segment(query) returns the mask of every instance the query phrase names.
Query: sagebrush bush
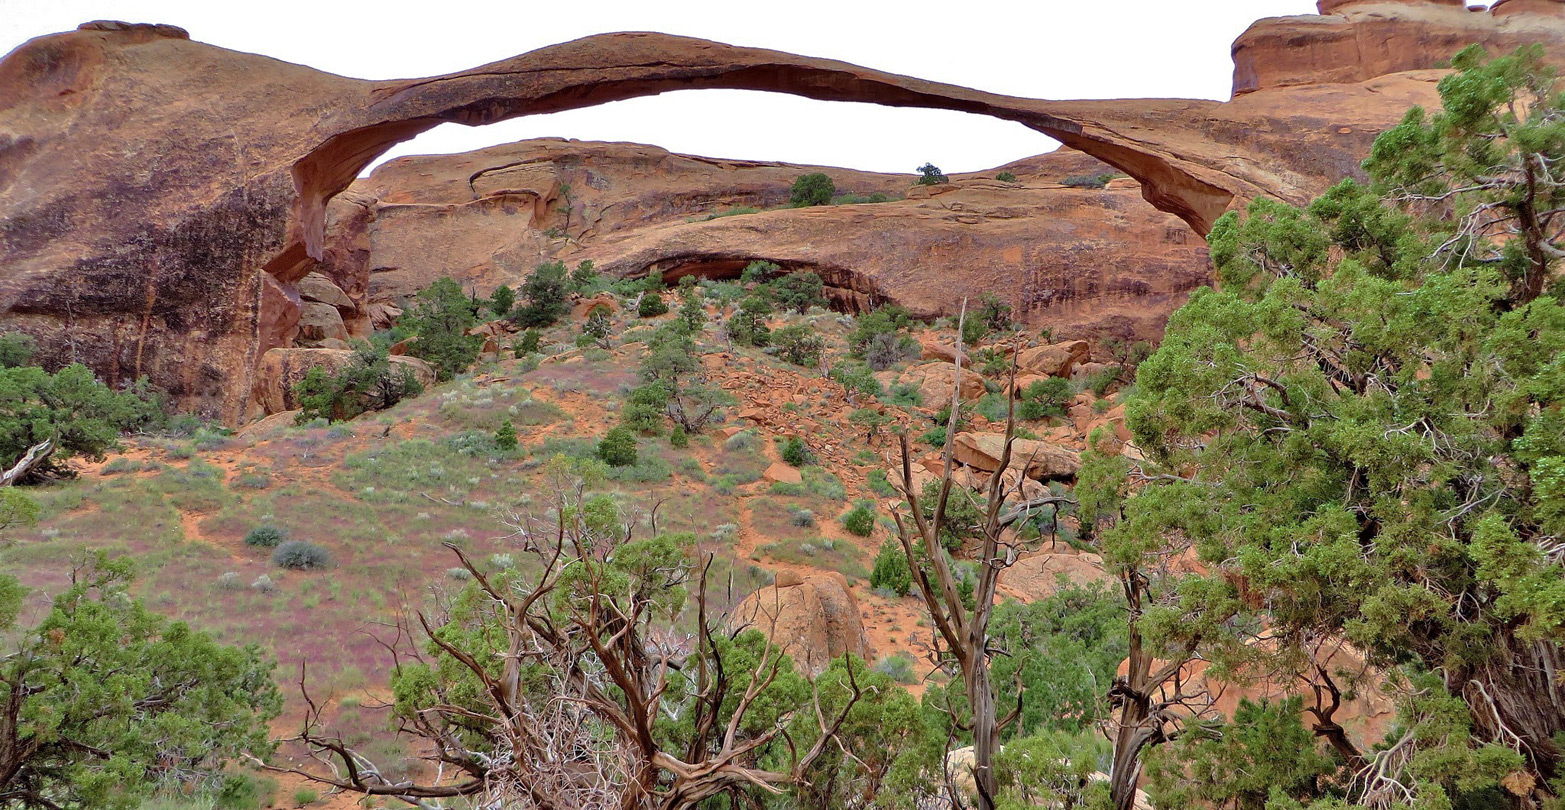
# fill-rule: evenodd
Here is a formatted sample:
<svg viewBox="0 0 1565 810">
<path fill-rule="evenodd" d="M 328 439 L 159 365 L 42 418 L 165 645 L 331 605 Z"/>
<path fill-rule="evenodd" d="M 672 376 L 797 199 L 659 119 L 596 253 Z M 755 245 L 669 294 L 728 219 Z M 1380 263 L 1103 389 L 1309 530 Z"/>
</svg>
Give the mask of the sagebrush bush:
<svg viewBox="0 0 1565 810">
<path fill-rule="evenodd" d="M 852 534 L 862 537 L 870 537 L 875 528 L 876 516 L 873 505 L 868 502 L 861 502 L 842 516 L 842 522 L 845 529 Z"/>
<path fill-rule="evenodd" d="M 308 541 L 297 540 L 285 542 L 276 547 L 271 560 L 277 567 L 293 570 L 313 570 L 327 567 L 330 563 L 329 553 L 322 547 Z"/>
<path fill-rule="evenodd" d="M 782 443 L 780 454 L 784 462 L 795 467 L 803 466 L 812 462 L 813 456 L 805 442 L 799 436 L 790 436 Z"/>
<path fill-rule="evenodd" d="M 887 539 L 882 545 L 875 559 L 870 578 L 872 589 L 885 589 L 899 597 L 905 596 L 910 592 L 912 585 L 912 574 L 905 551 L 897 541 Z"/>
<path fill-rule="evenodd" d="M 624 467 L 635 465 L 638 458 L 635 435 L 626 427 L 622 425 L 609 430 L 600 441 L 597 447 L 597 454 L 602 461 L 614 467 Z"/>
<path fill-rule="evenodd" d="M 287 540 L 288 535 L 287 531 L 281 528 L 269 525 L 263 525 L 254 528 L 248 532 L 244 539 L 245 546 L 273 548 Z"/>
</svg>

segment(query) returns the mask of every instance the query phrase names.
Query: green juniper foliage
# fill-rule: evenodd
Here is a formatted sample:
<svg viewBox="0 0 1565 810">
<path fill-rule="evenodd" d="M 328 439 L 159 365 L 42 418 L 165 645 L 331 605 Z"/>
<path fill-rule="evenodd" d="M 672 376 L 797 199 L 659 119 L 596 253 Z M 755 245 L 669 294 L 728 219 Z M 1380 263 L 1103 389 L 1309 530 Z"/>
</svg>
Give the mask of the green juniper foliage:
<svg viewBox="0 0 1565 810">
<path fill-rule="evenodd" d="M 160 412 L 144 383 L 125 391 L 115 391 L 97 380 L 90 368 L 74 363 L 52 374 L 36 366 L 0 367 L 0 467 L 8 468 L 23 457 L 27 450 L 47 440 L 53 442 L 53 453 L 33 468 L 28 478 L 71 475 L 64 463 L 77 455 L 101 462 L 107 452 L 117 448 L 122 433 L 154 423 Z"/>
<path fill-rule="evenodd" d="M 480 336 L 466 334 L 476 325 L 476 317 L 459 284 L 449 277 L 443 277 L 415 296 L 412 307 L 399 324 L 418 338 L 409 345 L 408 354 L 426 361 L 434 368 L 438 380 L 447 381 L 471 367 L 476 360 L 485 340 Z"/>
<path fill-rule="evenodd" d="M 563 262 L 553 261 L 538 265 L 521 287 L 522 304 L 516 309 L 512 317 L 519 325 L 526 327 L 542 327 L 554 324 L 569 311 L 568 298 L 569 293 L 566 268 Z"/>
<path fill-rule="evenodd" d="M 187 791 L 216 787 L 223 781 L 222 766 L 247 754 L 265 758 L 272 750 L 268 722 L 278 714 L 281 703 L 273 678 L 273 664 L 255 647 L 238 648 L 217 644 L 209 636 L 150 612 L 126 592 L 132 573 L 127 561 L 99 557 L 78 567 L 39 625 L 18 631 L 12 646 L 0 658 L 0 707 L 8 707 L 0 724 L 0 808 L 131 810 L 160 786 Z M 13 577 L 0 573 L 0 632 L 13 631 L 24 590 Z"/>
<path fill-rule="evenodd" d="M 799 314 L 804 314 L 813 306 L 826 307 L 829 303 L 824 294 L 824 283 L 820 276 L 812 271 L 794 271 L 766 285 L 772 297 L 783 310 L 791 310 Z"/>
<path fill-rule="evenodd" d="M 1565 771 L 1565 712 L 1553 673 L 1565 671 L 1565 591 L 1558 541 L 1565 527 L 1565 305 L 1546 281 L 1558 276 L 1565 184 L 1551 169 L 1565 159 L 1565 107 L 1536 48 L 1491 60 L 1469 48 L 1439 85 L 1444 112 L 1415 111 L 1378 139 L 1366 166 L 1372 186 L 1345 181 L 1303 210 L 1262 198 L 1216 222 L 1209 243 L 1223 288 L 1198 290 L 1171 320 L 1161 348 L 1140 366 L 1126 419 L 1147 459 L 1135 472 L 1145 484 L 1131 492 L 1128 461 L 1087 456 L 1081 478 L 1083 526 L 1095 531 L 1111 570 L 1143 571 L 1176 540 L 1191 544 L 1211 571 L 1173 583 L 1136 623 L 1153 651 L 1196 650 L 1221 671 L 1253 662 L 1316 680 L 1340 676 L 1310 667 L 1310 646 L 1322 639 L 1345 639 L 1385 673 L 1399 698 L 1398 754 L 1388 765 L 1412 808 L 1444 808 L 1496 789 L 1503 776 L 1538 802 L 1558 794 Z M 1301 785 L 1314 763 L 1296 763 L 1273 781 L 1272 799 L 1314 800 Z M 1328 732 L 1336 756 L 1354 771 L 1373 753 Z M 1260 807 L 1261 787 L 1250 781 L 1216 789 Z M 1274 645 L 1245 644 L 1262 626 Z"/>
<path fill-rule="evenodd" d="M 392 364 L 387 347 L 360 342 L 351 363 L 333 376 L 320 366 L 312 367 L 294 388 L 301 410 L 295 418 L 297 425 L 320 419 L 339 421 L 352 419 L 366 412 L 388 408 L 405 398 L 416 396 L 423 390 L 412 370 L 405 366 Z"/>
<path fill-rule="evenodd" d="M 836 190 L 833 182 L 830 177 L 822 173 L 812 173 L 799 176 L 790 189 L 790 203 L 796 207 L 806 207 L 830 204 Z"/>
</svg>

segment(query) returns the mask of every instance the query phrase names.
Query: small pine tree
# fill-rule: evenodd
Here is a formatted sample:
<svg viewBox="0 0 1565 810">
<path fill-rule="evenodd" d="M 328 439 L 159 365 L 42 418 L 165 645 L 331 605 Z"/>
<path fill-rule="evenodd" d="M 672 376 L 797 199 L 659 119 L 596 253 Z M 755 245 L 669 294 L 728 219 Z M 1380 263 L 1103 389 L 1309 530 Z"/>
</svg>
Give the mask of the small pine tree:
<svg viewBox="0 0 1565 810">
<path fill-rule="evenodd" d="M 875 511 L 873 505 L 868 502 L 861 502 L 842 516 L 843 527 L 850 533 L 860 537 L 868 537 L 872 535 L 875 527 Z"/>
<path fill-rule="evenodd" d="M 761 295 L 752 294 L 742 300 L 738 311 L 728 319 L 727 330 L 730 339 L 739 344 L 765 348 L 770 343 L 771 331 L 767 324 L 767 318 L 772 314 L 773 309 L 769 301 Z"/>
<path fill-rule="evenodd" d="M 518 446 L 518 437 L 515 429 L 510 419 L 505 419 L 494 433 L 495 446 L 503 452 L 513 452 Z"/>
<path fill-rule="evenodd" d="M 517 294 L 507 285 L 501 285 L 492 291 L 487 306 L 495 318 L 504 318 L 509 315 L 515 304 Z"/>
<path fill-rule="evenodd" d="M 567 271 L 563 262 L 553 261 L 539 265 L 523 284 L 521 295 L 525 303 L 512 316 L 521 325 L 531 327 L 551 326 L 568 311 Z"/>
<path fill-rule="evenodd" d="M 783 443 L 780 450 L 780 454 L 784 462 L 795 467 L 805 466 L 811 463 L 813 459 L 813 455 L 801 437 L 795 436 L 789 436 Z"/>
<path fill-rule="evenodd" d="M 624 467 L 636 464 L 638 457 L 635 435 L 626 427 L 622 425 L 613 428 L 607 432 L 598 444 L 597 453 L 602 461 L 614 467 Z"/>
<path fill-rule="evenodd" d="M 668 313 L 669 307 L 658 292 L 648 291 L 643 294 L 638 308 L 638 316 L 642 318 L 651 318 L 660 316 Z"/>
<path fill-rule="evenodd" d="M 740 280 L 743 285 L 764 284 L 773 276 L 779 273 L 781 268 L 774 263 L 758 260 L 752 262 L 742 271 Z"/>
<path fill-rule="evenodd" d="M 812 306 L 826 307 L 829 303 L 824 294 L 824 283 L 819 275 L 811 271 L 803 271 L 788 274 L 769 285 L 771 294 L 781 308 L 803 314 Z"/>
<path fill-rule="evenodd" d="M 597 286 L 600 276 L 596 269 L 593 261 L 589 259 L 580 262 L 570 275 L 570 284 L 574 291 L 580 294 L 585 294 Z"/>
<path fill-rule="evenodd" d="M 688 432 L 681 426 L 676 425 L 670 433 L 669 439 L 669 443 L 672 448 L 681 449 L 688 447 L 689 443 L 689 439 Z"/>
<path fill-rule="evenodd" d="M 535 329 L 529 329 L 524 331 L 515 347 L 515 357 L 523 358 L 530 354 L 539 352 L 541 344 L 541 333 Z"/>
<path fill-rule="evenodd" d="M 941 170 L 932 163 L 926 162 L 927 163 L 917 169 L 921 177 L 916 181 L 916 185 L 935 185 L 948 183 L 949 179 Z"/>
<path fill-rule="evenodd" d="M 779 355 L 785 360 L 800 366 L 811 367 L 818 365 L 825 346 L 824 338 L 809 326 L 802 324 L 794 324 L 778 330 L 772 334 L 772 343 L 777 347 Z"/>
<path fill-rule="evenodd" d="M 906 596 L 912 589 L 912 572 L 903 548 L 895 540 L 887 539 L 882 545 L 875 559 L 870 579 L 871 587 L 877 590 L 885 589 L 899 596 Z"/>
<path fill-rule="evenodd" d="M 702 292 L 697 283 L 694 276 L 686 276 L 681 278 L 678 287 L 679 294 L 682 302 L 678 314 L 679 320 L 691 333 L 700 331 L 707 320 L 704 305 Z"/>
<path fill-rule="evenodd" d="M 583 335 L 591 338 L 594 343 L 604 348 L 608 348 L 608 339 L 612 329 L 612 323 L 607 307 L 597 307 L 590 313 L 583 327 Z"/>
<path fill-rule="evenodd" d="M 457 281 L 444 276 L 416 295 L 410 312 L 403 317 L 401 325 L 417 337 L 408 350 L 408 354 L 430 363 L 440 381 L 446 381 L 467 370 L 476 360 L 484 342 L 483 337 L 467 334 L 477 323 L 469 301 Z"/>
<path fill-rule="evenodd" d="M 790 202 L 796 207 L 809 207 L 829 204 L 835 194 L 835 186 L 830 177 L 822 173 L 812 173 L 799 176 L 791 187 Z"/>
</svg>

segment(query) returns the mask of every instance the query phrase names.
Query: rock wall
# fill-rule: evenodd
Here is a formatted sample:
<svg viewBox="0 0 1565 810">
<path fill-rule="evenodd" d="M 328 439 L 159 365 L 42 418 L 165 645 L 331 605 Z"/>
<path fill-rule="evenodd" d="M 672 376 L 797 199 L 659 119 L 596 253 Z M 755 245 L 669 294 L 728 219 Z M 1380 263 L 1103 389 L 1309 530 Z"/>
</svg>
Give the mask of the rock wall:
<svg viewBox="0 0 1565 810">
<path fill-rule="evenodd" d="M 1004 96 L 862 68 L 848 63 L 650 33 L 600 35 L 550 47 L 459 73 L 414 80 L 362 81 L 195 42 L 176 26 L 94 22 L 76 31 L 35 38 L 0 60 L 0 327 L 34 334 L 45 363 L 86 362 L 112 383 L 147 375 L 184 407 L 231 422 L 241 421 L 253 399 L 256 366 L 267 349 L 293 345 L 304 309 L 296 284 L 330 259 L 327 232 L 354 229 L 354 214 L 328 216 L 328 203 L 386 148 L 446 121 L 475 125 L 681 89 L 722 88 L 776 91 L 820 99 L 948 109 L 1016 121 L 1132 175 L 1146 200 L 1202 234 L 1233 203 L 1265 194 L 1300 203 L 1353 169 L 1373 138 L 1413 104 L 1433 101 L 1435 75 L 1418 71 L 1379 75 L 1355 84 L 1280 85 L 1257 78 L 1254 90 L 1226 103 L 1196 100 L 1048 101 Z M 1516 39 L 1561 39 L 1546 0 L 1511 0 L 1474 29 L 1499 48 Z M 349 297 L 364 294 L 324 269 Z"/>
</svg>

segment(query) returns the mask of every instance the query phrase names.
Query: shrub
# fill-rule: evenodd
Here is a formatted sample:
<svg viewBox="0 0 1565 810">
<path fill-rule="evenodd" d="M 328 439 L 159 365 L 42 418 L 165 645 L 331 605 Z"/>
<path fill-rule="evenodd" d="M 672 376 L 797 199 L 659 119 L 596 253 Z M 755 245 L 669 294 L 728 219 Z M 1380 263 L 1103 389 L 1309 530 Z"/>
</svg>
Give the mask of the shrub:
<svg viewBox="0 0 1565 810">
<path fill-rule="evenodd" d="M 799 271 L 788 274 L 769 285 L 771 294 L 781 308 L 803 314 L 812 306 L 826 307 L 829 303 L 824 295 L 824 283 L 820 276 L 812 271 Z"/>
<path fill-rule="evenodd" d="M 794 526 L 806 528 L 814 527 L 816 524 L 815 518 L 812 510 L 805 508 L 798 508 L 790 511 L 790 521 Z"/>
<path fill-rule="evenodd" d="M 922 403 L 922 394 L 919 384 L 908 382 L 893 384 L 889 398 L 891 404 L 906 407 L 919 407 Z"/>
<path fill-rule="evenodd" d="M 981 297 L 980 307 L 976 315 L 978 319 L 982 321 L 989 331 L 996 332 L 1002 332 L 1011 331 L 1014 327 L 1014 322 L 1012 318 L 1012 307 L 992 292 L 985 292 Z"/>
<path fill-rule="evenodd" d="M 883 658 L 875 664 L 874 671 L 887 676 L 897 683 L 906 685 L 914 683 L 917 679 L 912 658 L 903 653 L 897 654 Z"/>
<path fill-rule="evenodd" d="M 510 452 L 516 450 L 518 443 L 518 436 L 510 419 L 505 419 L 496 430 L 494 436 L 494 443 L 497 449 L 503 452 Z"/>
<path fill-rule="evenodd" d="M 682 449 L 688 447 L 689 443 L 688 433 L 683 426 L 676 425 L 670 433 L 669 440 L 670 446 L 676 449 Z"/>
<path fill-rule="evenodd" d="M 0 368 L 18 368 L 30 365 L 34 352 L 33 338 L 29 335 L 18 333 L 5 333 L 0 335 Z"/>
<path fill-rule="evenodd" d="M 905 553 L 899 542 L 890 539 L 883 542 L 875 559 L 870 578 L 872 589 L 884 589 L 900 597 L 905 596 L 912 590 L 912 572 Z"/>
<path fill-rule="evenodd" d="M 475 362 L 484 342 L 484 337 L 466 334 L 476 325 L 476 319 L 470 302 L 458 283 L 449 277 L 443 277 L 415 296 L 412 307 L 399 323 L 418 339 L 409 346 L 408 354 L 430 363 L 440 381 L 446 381 L 465 371 Z"/>
<path fill-rule="evenodd" d="M 521 297 L 524 303 L 518 307 L 512 317 L 518 324 L 528 327 L 540 327 L 555 324 L 568 310 L 567 270 L 563 262 L 552 261 L 538 265 L 521 287 Z"/>
<path fill-rule="evenodd" d="M 586 294 L 596 287 L 600 279 L 600 275 L 595 269 L 593 260 L 584 260 L 570 273 L 570 284 L 574 291 L 581 294 Z"/>
<path fill-rule="evenodd" d="M 736 343 L 757 347 L 765 347 L 770 343 L 771 331 L 767 324 L 767 318 L 774 312 L 771 304 L 764 296 L 753 294 L 744 298 L 740 303 L 738 311 L 730 317 L 727 323 L 727 332 L 730 339 Z"/>
<path fill-rule="evenodd" d="M 493 290 L 487 303 L 487 307 L 496 318 L 505 318 L 511 313 L 516 301 L 516 293 L 507 285 L 500 285 Z"/>
<path fill-rule="evenodd" d="M 724 447 L 726 450 L 738 452 L 752 450 L 754 446 L 755 434 L 747 430 L 737 433 L 725 440 Z"/>
<path fill-rule="evenodd" d="M 99 382 L 85 365 L 74 363 L 52 374 L 36 366 L 0 369 L 0 456 L 0 468 L 10 468 L 31 448 L 48 439 L 54 442 L 54 452 L 34 466 L 25 480 L 32 481 L 51 476 L 68 477 L 72 475 L 67 459 L 79 455 L 101 462 L 109 450 L 117 448 L 119 435 L 129 430 L 153 424 L 160 406 L 149 398 L 144 385 L 118 392 Z"/>
<path fill-rule="evenodd" d="M 799 467 L 809 464 L 813 461 L 813 455 L 802 438 L 795 436 L 790 436 L 781 444 L 780 455 L 785 462 L 795 467 Z"/>
<path fill-rule="evenodd" d="M 796 207 L 809 207 L 829 204 L 835 194 L 834 182 L 824 173 L 810 173 L 798 177 L 791 187 L 790 202 Z"/>
<path fill-rule="evenodd" d="M 741 274 L 741 284 L 758 284 L 765 283 L 771 277 L 779 273 L 781 269 L 778 265 L 762 260 L 756 260 L 747 265 Z"/>
<path fill-rule="evenodd" d="M 1064 414 L 1066 404 L 1070 399 L 1072 394 L 1070 382 L 1062 378 L 1051 378 L 1032 382 L 1022 391 L 1017 409 L 1017 417 L 1025 422 Z"/>
<path fill-rule="evenodd" d="M 1088 175 L 1080 175 L 1068 176 L 1061 181 L 1063 185 L 1073 188 L 1094 189 L 1104 189 L 1110 181 L 1122 175 L 1114 172 L 1105 172 Z"/>
<path fill-rule="evenodd" d="M 856 392 L 872 396 L 879 396 L 883 388 L 868 365 L 856 363 L 839 363 L 830 370 L 829 376 L 851 392 Z"/>
<path fill-rule="evenodd" d="M 326 549 L 307 541 L 295 540 L 285 542 L 277 546 L 272 556 L 272 562 L 280 568 L 295 570 L 313 570 L 327 567 L 331 561 Z"/>
<path fill-rule="evenodd" d="M 908 336 L 898 336 L 894 334 L 876 334 L 870 341 L 863 354 L 865 360 L 872 371 L 885 371 L 905 359 L 909 359 L 918 355 L 920 348 L 916 341 Z"/>
<path fill-rule="evenodd" d="M 689 331 L 693 333 L 701 330 L 705 324 L 707 319 L 702 292 L 698 286 L 694 276 L 686 276 L 681 278 L 678 287 L 678 292 L 681 299 L 681 303 L 678 313 L 679 322 Z"/>
<path fill-rule="evenodd" d="M 637 310 L 639 318 L 652 318 L 666 314 L 670 311 L 668 306 L 657 292 L 648 291 L 643 294 Z"/>
<path fill-rule="evenodd" d="M 825 340 L 816 330 L 806 324 L 794 324 L 775 331 L 772 335 L 772 342 L 782 359 L 799 366 L 812 367 L 819 365 L 822 354 L 825 348 Z"/>
<path fill-rule="evenodd" d="M 245 545 L 253 547 L 275 548 L 285 541 L 288 535 L 286 530 L 274 526 L 264 525 L 253 528 L 248 532 L 244 539 Z"/>
<path fill-rule="evenodd" d="M 872 535 L 875 527 L 876 519 L 875 509 L 871 503 L 865 501 L 859 503 L 852 509 L 845 513 L 841 519 L 844 527 L 849 533 L 862 537 L 868 537 Z"/>
<path fill-rule="evenodd" d="M 523 358 L 530 354 L 539 352 L 541 344 L 541 333 L 535 329 L 524 330 L 514 348 L 514 355 L 519 359 Z"/>
<path fill-rule="evenodd" d="M 611 429 L 600 441 L 597 447 L 597 455 L 604 462 L 614 467 L 625 467 L 637 464 L 638 456 L 635 435 L 626 427 L 622 425 Z"/>
<path fill-rule="evenodd" d="M 932 163 L 927 162 L 922 166 L 917 169 L 921 177 L 916 181 L 915 185 L 934 185 L 948 183 L 949 179 L 941 170 Z"/>
<path fill-rule="evenodd" d="M 1016 182 L 1017 178 L 1015 174 L 1009 171 L 1003 171 L 998 174 L 995 179 L 1001 182 Z"/>
<path fill-rule="evenodd" d="M 301 787 L 295 791 L 293 797 L 295 804 L 301 806 L 313 803 L 319 799 L 319 795 L 315 790 L 305 787 Z"/>
<path fill-rule="evenodd" d="M 408 397 L 416 396 L 424 390 L 411 369 L 400 365 L 393 367 L 387 348 L 360 342 L 353 360 L 336 375 L 331 375 L 321 366 L 312 367 L 293 388 L 301 408 L 294 421 L 300 425 L 322 418 L 329 422 L 352 419 L 366 412 L 388 408 Z"/>
</svg>

